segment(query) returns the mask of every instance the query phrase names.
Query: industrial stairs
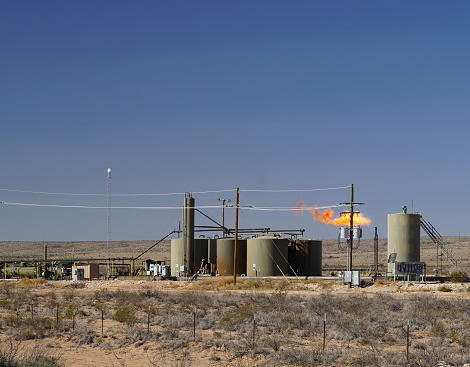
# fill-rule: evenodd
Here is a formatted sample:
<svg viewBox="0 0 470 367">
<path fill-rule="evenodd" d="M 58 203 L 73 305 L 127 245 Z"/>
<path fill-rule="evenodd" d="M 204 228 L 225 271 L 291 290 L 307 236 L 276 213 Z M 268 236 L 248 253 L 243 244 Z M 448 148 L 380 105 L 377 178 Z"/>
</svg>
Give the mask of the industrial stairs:
<svg viewBox="0 0 470 367">
<path fill-rule="evenodd" d="M 441 250 L 444 255 L 446 256 L 447 260 L 451 262 L 455 267 L 460 269 L 468 275 L 470 275 L 469 271 L 463 264 L 461 259 L 454 255 L 452 249 L 450 249 L 448 243 L 445 242 L 442 237 L 432 224 L 420 213 L 420 223 L 421 227 L 433 241 Z"/>
</svg>

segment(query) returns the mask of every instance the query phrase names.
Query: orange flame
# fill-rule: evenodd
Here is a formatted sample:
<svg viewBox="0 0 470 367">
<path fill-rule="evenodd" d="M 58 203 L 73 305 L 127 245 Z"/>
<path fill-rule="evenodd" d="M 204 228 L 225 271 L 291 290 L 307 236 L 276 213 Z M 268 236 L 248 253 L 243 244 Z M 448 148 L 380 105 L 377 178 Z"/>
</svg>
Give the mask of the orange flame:
<svg viewBox="0 0 470 367">
<path fill-rule="evenodd" d="M 333 210 L 329 208 L 324 210 L 325 211 L 318 211 L 317 206 L 313 206 L 310 211 L 313 216 L 315 221 L 321 221 L 322 223 L 329 224 L 331 221 L 332 216 L 333 218 Z"/>
<path fill-rule="evenodd" d="M 350 225 L 350 212 L 346 210 L 342 212 L 338 218 L 333 218 L 334 214 L 333 210 L 330 207 L 322 211 L 318 210 L 316 204 L 309 210 L 315 221 L 319 221 L 326 224 L 330 224 L 338 226 Z M 361 213 L 355 211 L 353 221 L 354 225 L 371 225 L 371 219 L 367 218 Z M 293 211 L 300 216 L 304 214 L 302 209 L 306 207 L 305 203 L 299 198 L 297 198 L 297 208 Z"/>
<path fill-rule="evenodd" d="M 339 218 L 335 218 L 331 223 L 331 224 L 339 226 L 345 225 L 349 226 L 351 217 L 349 211 L 343 211 L 340 216 Z M 357 212 L 354 213 L 353 221 L 354 225 L 370 225 L 372 220 L 366 217 L 361 213 Z"/>
</svg>

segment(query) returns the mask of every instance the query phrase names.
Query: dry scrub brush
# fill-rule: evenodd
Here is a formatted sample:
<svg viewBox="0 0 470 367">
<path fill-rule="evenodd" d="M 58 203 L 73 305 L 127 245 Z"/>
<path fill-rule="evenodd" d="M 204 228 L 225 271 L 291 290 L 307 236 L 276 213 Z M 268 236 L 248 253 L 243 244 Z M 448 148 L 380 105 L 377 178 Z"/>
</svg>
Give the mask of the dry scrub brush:
<svg viewBox="0 0 470 367">
<path fill-rule="evenodd" d="M 243 292 L 222 291 L 206 292 L 194 289 L 169 293 L 146 289 L 136 292 L 116 291 L 97 291 L 84 296 L 72 289 L 60 295 L 49 291 L 37 292 L 33 298 L 29 288 L 0 287 L 0 332 L 18 341 L 30 338 L 43 339 L 52 336 L 61 337 L 78 347 L 85 344 L 116 352 L 129 345 L 144 349 L 152 361 L 159 355 L 176 356 L 189 365 L 194 358 L 192 354 L 204 352 L 210 359 L 210 364 L 240 365 L 248 360 L 263 365 L 314 365 L 403 366 L 407 364 L 417 366 L 433 365 L 437 359 L 452 364 L 469 363 L 470 329 L 470 299 L 441 299 L 427 293 L 404 295 L 399 298 L 389 295 L 362 296 L 356 295 L 338 296 L 328 293 L 307 297 L 291 294 L 280 286 L 269 284 L 270 290 L 257 291 L 256 284 L 248 283 L 250 287 Z M 405 355 L 408 321 L 410 334 L 408 362 Z"/>
</svg>

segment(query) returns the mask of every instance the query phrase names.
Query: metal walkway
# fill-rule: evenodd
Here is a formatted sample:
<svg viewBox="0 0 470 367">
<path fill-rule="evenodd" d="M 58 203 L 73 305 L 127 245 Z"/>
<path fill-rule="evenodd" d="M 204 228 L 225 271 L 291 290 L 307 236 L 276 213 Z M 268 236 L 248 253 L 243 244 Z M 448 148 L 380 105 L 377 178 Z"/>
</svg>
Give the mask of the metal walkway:
<svg viewBox="0 0 470 367">
<path fill-rule="evenodd" d="M 421 227 L 441 250 L 443 254 L 445 254 L 447 260 L 451 262 L 455 267 L 460 269 L 468 275 L 470 275 L 469 271 L 463 264 L 461 259 L 454 255 L 452 249 L 449 248 L 449 244 L 444 241 L 442 237 L 432 224 L 420 213 L 421 220 L 420 218 L 420 223 Z"/>
</svg>

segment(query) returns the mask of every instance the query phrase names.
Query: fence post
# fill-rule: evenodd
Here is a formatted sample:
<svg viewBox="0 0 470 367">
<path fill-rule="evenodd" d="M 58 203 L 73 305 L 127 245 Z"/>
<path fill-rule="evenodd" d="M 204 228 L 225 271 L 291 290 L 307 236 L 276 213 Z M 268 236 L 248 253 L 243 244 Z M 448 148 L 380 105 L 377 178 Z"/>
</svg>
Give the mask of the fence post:
<svg viewBox="0 0 470 367">
<path fill-rule="evenodd" d="M 59 326 L 59 303 L 57 303 L 56 306 L 56 328 L 60 327 Z"/>
<path fill-rule="evenodd" d="M 409 335 L 410 323 L 408 319 L 406 334 L 406 355 L 407 363 L 409 360 Z"/>
<path fill-rule="evenodd" d="M 104 310 L 105 309 L 101 308 L 101 336 L 103 339 L 104 335 Z"/>
<path fill-rule="evenodd" d="M 255 349 L 255 342 L 256 326 L 256 320 L 254 315 L 253 320 L 253 339 L 252 341 L 253 345 L 253 349 Z"/>
<path fill-rule="evenodd" d="M 325 351 L 326 343 L 326 312 L 324 316 L 323 327 L 323 352 Z"/>
<path fill-rule="evenodd" d="M 194 310 L 193 315 L 193 337 L 195 340 L 196 336 L 196 310 Z"/>
</svg>

